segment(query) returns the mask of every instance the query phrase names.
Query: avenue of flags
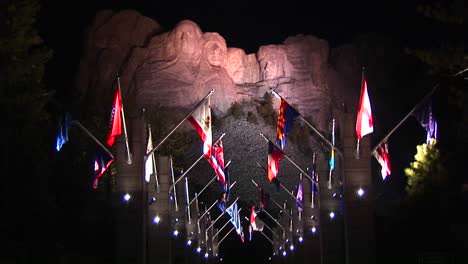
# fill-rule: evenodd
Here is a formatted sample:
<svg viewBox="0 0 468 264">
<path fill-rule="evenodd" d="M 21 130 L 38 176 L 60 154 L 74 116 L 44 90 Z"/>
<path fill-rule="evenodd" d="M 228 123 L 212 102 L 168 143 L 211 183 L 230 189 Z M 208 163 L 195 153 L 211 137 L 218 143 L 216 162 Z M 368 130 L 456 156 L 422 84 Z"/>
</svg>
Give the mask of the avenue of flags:
<svg viewBox="0 0 468 264">
<path fill-rule="evenodd" d="M 216 175 L 216 181 L 220 184 L 222 195 L 218 201 L 218 208 L 229 216 L 231 222 L 242 241 L 245 240 L 237 201 L 230 204 L 229 199 L 231 185 L 229 171 L 225 163 L 222 136 L 214 142 L 213 138 L 210 97 L 213 90 L 180 122 L 188 121 L 199 135 L 202 142 L 202 154 L 201 159 L 205 159 L 210 165 Z M 106 148 L 115 146 L 117 136 L 124 135 L 127 153 L 127 163 L 131 164 L 131 156 L 128 142 L 122 98 L 119 81 L 113 98 L 108 132 L 105 141 L 105 145 L 98 140 L 67 112 L 60 118 L 55 147 L 56 151 L 60 151 L 69 140 L 69 131 L 72 125 L 77 126 L 85 131 L 96 143 L 92 188 L 97 189 L 101 178 L 115 160 L 114 155 Z M 280 174 L 279 167 L 280 162 L 285 158 L 291 161 L 285 153 L 287 137 L 298 118 L 305 119 L 285 99 L 280 97 L 280 105 L 276 130 L 276 141 L 267 140 L 267 166 L 265 173 L 269 182 L 279 183 L 277 178 Z M 371 102 L 369 96 L 367 80 L 363 72 L 360 98 L 356 121 L 357 153 L 359 153 L 359 143 L 363 137 L 374 131 Z M 310 187 L 300 180 L 293 198 L 298 212 L 302 213 L 309 200 L 308 196 L 304 200 L 304 189 L 311 192 L 310 208 L 315 207 L 319 190 L 316 157 L 314 152 L 311 173 L 305 173 L 299 168 L 302 174 L 310 179 Z M 155 151 L 179 126 L 178 124 L 155 148 L 153 142 L 151 127 L 147 124 L 146 136 L 145 155 L 141 179 L 150 184 L 153 178 L 158 187 L 158 178 L 156 166 Z M 410 112 L 420 123 L 427 133 L 426 144 L 432 144 L 437 138 L 437 121 L 433 112 L 431 98 L 427 98 Z M 335 119 L 332 117 L 331 138 L 329 142 L 315 128 L 311 127 L 328 145 L 330 149 L 328 184 L 330 189 L 337 159 L 340 166 L 340 156 L 339 143 L 335 144 L 335 134 L 336 128 Z M 384 181 L 391 173 L 391 168 L 388 142 L 390 132 L 371 152 L 381 166 L 381 174 Z M 265 223 L 259 219 L 254 205 L 250 209 L 249 230 L 261 232 Z M 258 186 L 260 194 L 260 212 L 266 210 L 268 199 L 263 188 Z M 173 187 L 179 182 L 174 180 Z"/>
</svg>

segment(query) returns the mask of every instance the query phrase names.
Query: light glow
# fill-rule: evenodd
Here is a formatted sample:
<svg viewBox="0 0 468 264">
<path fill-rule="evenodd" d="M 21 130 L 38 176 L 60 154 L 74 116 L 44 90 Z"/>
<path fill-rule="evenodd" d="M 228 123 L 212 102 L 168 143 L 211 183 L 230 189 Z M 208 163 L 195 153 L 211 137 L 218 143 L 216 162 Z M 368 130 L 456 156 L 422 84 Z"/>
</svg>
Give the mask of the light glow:
<svg viewBox="0 0 468 264">
<path fill-rule="evenodd" d="M 153 219 L 153 223 L 158 224 L 161 220 L 159 216 L 157 214 Z"/>
<path fill-rule="evenodd" d="M 178 230 L 174 230 L 173 233 L 174 238 L 175 237 L 178 236 L 179 233 Z"/>
<path fill-rule="evenodd" d="M 189 246 L 193 243 L 192 242 L 191 240 L 187 240 L 187 244 L 186 242 L 187 246 Z"/>
<path fill-rule="evenodd" d="M 127 193 L 123 196 L 123 200 L 126 202 L 128 202 L 131 198 L 130 194 L 128 193 Z"/>
<path fill-rule="evenodd" d="M 360 187 L 357 191 L 358 196 L 361 197 L 365 194 L 365 191 L 361 188 Z"/>
<path fill-rule="evenodd" d="M 331 211 L 329 215 L 331 219 L 334 219 L 335 217 L 335 215 L 333 211 L 332 212 Z"/>
<path fill-rule="evenodd" d="M 298 239 L 298 240 L 301 244 L 303 241 L 303 237 L 301 235 Z"/>
<path fill-rule="evenodd" d="M 199 253 L 201 252 L 201 247 L 200 246 L 196 248 L 196 252 Z"/>
<path fill-rule="evenodd" d="M 295 248 L 294 245 L 291 244 L 290 246 L 290 250 L 293 251 L 294 251 Z"/>
<path fill-rule="evenodd" d="M 316 227 L 312 227 L 311 231 L 312 233 L 316 233 L 317 231 Z"/>
</svg>

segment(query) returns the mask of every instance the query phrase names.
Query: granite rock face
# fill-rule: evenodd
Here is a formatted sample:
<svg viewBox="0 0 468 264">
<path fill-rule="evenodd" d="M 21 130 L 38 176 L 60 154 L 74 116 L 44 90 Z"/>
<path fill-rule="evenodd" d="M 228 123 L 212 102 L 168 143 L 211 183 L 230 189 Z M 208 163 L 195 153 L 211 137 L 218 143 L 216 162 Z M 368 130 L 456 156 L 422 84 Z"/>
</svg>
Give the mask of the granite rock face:
<svg viewBox="0 0 468 264">
<path fill-rule="evenodd" d="M 156 22 L 132 10 L 117 12 L 103 11 L 98 13 L 90 29 L 85 43 L 78 76 L 78 85 L 84 95 L 110 96 L 115 87 L 116 79 L 119 75 L 124 102 L 136 108 L 160 105 L 167 107 L 192 107 L 212 89 L 216 90 L 211 98 L 212 108 L 225 113 L 233 102 L 254 99 L 273 89 L 280 94 L 304 116 L 309 118 L 319 130 L 328 131 L 334 111 L 348 103 L 354 103 L 352 99 L 359 96 L 359 86 L 360 70 L 355 62 L 351 49 L 343 49 L 331 50 L 326 40 L 309 35 L 300 35 L 288 37 L 282 44 L 261 46 L 255 54 L 247 54 L 240 48 L 228 47 L 224 38 L 216 32 L 204 32 L 195 22 L 188 20 L 180 21 L 173 29 L 166 31 Z M 275 108 L 280 104 L 275 99 Z"/>
</svg>

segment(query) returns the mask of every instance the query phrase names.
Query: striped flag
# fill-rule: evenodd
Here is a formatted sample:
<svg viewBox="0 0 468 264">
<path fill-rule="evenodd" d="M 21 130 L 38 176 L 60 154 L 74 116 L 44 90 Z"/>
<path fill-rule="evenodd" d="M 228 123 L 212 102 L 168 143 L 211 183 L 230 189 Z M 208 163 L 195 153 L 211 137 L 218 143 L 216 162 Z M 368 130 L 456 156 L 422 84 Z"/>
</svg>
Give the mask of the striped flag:
<svg viewBox="0 0 468 264">
<path fill-rule="evenodd" d="M 299 116 L 299 113 L 282 98 L 281 99 L 280 107 L 279 111 L 277 125 L 277 144 L 284 150 L 285 148 L 287 135 L 292 128 L 294 124 L 294 121 L 297 116 Z"/>
<path fill-rule="evenodd" d="M 110 165 L 111 165 L 114 160 L 110 155 L 99 146 L 97 146 L 94 163 L 94 173 L 93 188 L 96 189 L 98 188 L 98 181 L 106 171 Z"/>
<path fill-rule="evenodd" d="M 387 140 L 377 147 L 373 154 L 381 166 L 381 174 L 384 181 L 386 177 L 391 174 L 391 169 L 389 157 L 388 146 Z"/>
<path fill-rule="evenodd" d="M 279 171 L 278 165 L 281 160 L 284 156 L 284 153 L 271 142 L 269 140 L 268 145 L 268 167 L 267 172 L 268 180 L 271 182 L 275 179 Z"/>
<path fill-rule="evenodd" d="M 197 132 L 200 136 L 203 142 L 203 152 L 206 158 L 210 158 L 212 149 L 212 137 L 211 118 L 211 114 L 210 97 L 208 97 L 193 113 L 188 119 Z"/>
<path fill-rule="evenodd" d="M 122 120 L 121 111 L 123 108 L 120 90 L 120 86 L 119 83 L 114 97 L 112 110 L 111 111 L 110 124 L 110 128 L 107 139 L 107 145 L 112 147 L 115 141 L 115 137 L 122 134 Z"/>
</svg>

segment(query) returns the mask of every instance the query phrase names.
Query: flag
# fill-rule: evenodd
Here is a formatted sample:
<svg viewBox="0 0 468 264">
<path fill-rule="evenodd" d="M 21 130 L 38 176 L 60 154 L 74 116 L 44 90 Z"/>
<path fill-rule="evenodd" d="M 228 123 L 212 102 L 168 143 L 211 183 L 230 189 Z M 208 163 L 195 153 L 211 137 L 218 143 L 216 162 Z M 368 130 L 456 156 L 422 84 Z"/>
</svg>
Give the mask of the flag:
<svg viewBox="0 0 468 264">
<path fill-rule="evenodd" d="M 214 143 L 211 151 L 209 156 L 205 155 L 205 157 L 209 163 L 213 168 L 218 177 L 217 176 L 217 180 L 224 186 L 226 185 L 226 177 L 224 169 L 224 152 L 223 145 L 221 139 Z"/>
<path fill-rule="evenodd" d="M 104 173 L 112 163 L 114 160 L 112 156 L 110 155 L 99 146 L 98 146 L 96 150 L 95 158 L 94 163 L 94 173 L 93 188 L 96 189 L 98 188 L 98 181 L 99 179 Z"/>
<path fill-rule="evenodd" d="M 278 167 L 279 163 L 284 156 L 284 153 L 279 149 L 271 142 L 269 140 L 268 145 L 268 167 L 267 172 L 268 180 L 271 182 L 275 179 L 279 171 Z"/>
<path fill-rule="evenodd" d="M 330 169 L 329 173 L 328 188 L 331 189 L 332 187 L 332 175 L 335 165 L 335 126 L 335 119 L 333 119 L 332 126 L 332 145 L 330 159 L 329 163 Z"/>
<path fill-rule="evenodd" d="M 244 241 L 244 235 L 243 233 L 238 209 L 237 202 L 234 202 L 231 206 L 226 209 L 226 211 L 229 215 L 231 218 L 230 220 L 233 225 L 236 229 L 236 232 L 240 237 L 243 243 Z"/>
<path fill-rule="evenodd" d="M 414 114 L 416 118 L 420 123 L 423 128 L 427 131 L 426 144 L 431 144 L 432 139 L 436 140 L 438 136 L 438 133 L 437 122 L 432 110 L 432 101 L 430 97 L 429 99 L 422 103 L 415 112 Z"/>
<path fill-rule="evenodd" d="M 148 125 L 148 140 L 147 145 L 146 154 L 151 153 L 147 158 L 145 162 L 145 181 L 149 183 L 151 175 L 154 174 L 155 178 L 157 177 L 156 165 L 155 160 L 154 152 L 150 152 L 153 148 L 153 146 L 151 128 Z"/>
<path fill-rule="evenodd" d="M 251 224 L 253 230 L 256 231 L 263 231 L 264 225 L 264 224 L 261 220 L 257 218 L 257 215 L 255 211 L 255 207 L 253 205 L 251 208 L 250 222 L 250 226 Z"/>
<path fill-rule="evenodd" d="M 59 122 L 59 129 L 58 134 L 56 140 L 56 151 L 59 152 L 64 144 L 68 142 L 68 132 L 72 122 L 71 115 L 67 112 L 65 112 L 61 117 L 60 121 Z"/>
<path fill-rule="evenodd" d="M 303 211 L 303 189 L 302 182 L 299 182 L 296 198 L 296 202 L 299 213 Z"/>
<path fill-rule="evenodd" d="M 359 141 L 363 136 L 373 132 L 373 121 L 372 114 L 371 105 L 368 93 L 367 85 L 367 81 L 365 77 L 363 77 L 361 92 L 356 124 L 356 134 Z"/>
<path fill-rule="evenodd" d="M 277 125 L 277 144 L 284 150 L 285 148 L 287 135 L 292 128 L 294 124 L 294 121 L 297 116 L 299 116 L 299 113 L 282 98 L 281 99 L 281 100 L 278 118 Z"/>
<path fill-rule="evenodd" d="M 114 97 L 112 109 L 110 119 L 110 128 L 109 133 L 107 139 L 107 145 L 112 147 L 115 141 L 115 137 L 121 134 L 122 134 L 122 120 L 121 111 L 123 108 L 123 106 L 120 91 L 120 87 L 119 83 Z"/>
<path fill-rule="evenodd" d="M 206 158 L 211 159 L 212 143 L 211 115 L 210 101 L 210 97 L 208 97 L 193 113 L 188 119 L 197 132 L 200 136 L 204 144 L 203 147 L 203 152 Z"/>
<path fill-rule="evenodd" d="M 226 206 L 229 201 L 230 197 L 230 176 L 228 168 L 225 168 L 226 178 L 226 183 L 227 184 L 223 185 L 223 194 L 222 192 L 221 197 L 218 201 L 218 208 L 222 211 L 224 212 L 226 210 Z"/>
<path fill-rule="evenodd" d="M 381 166 L 381 174 L 384 180 L 387 176 L 391 174 L 391 169 L 389 157 L 388 146 L 387 142 L 385 141 L 377 147 L 373 154 Z"/>
</svg>

